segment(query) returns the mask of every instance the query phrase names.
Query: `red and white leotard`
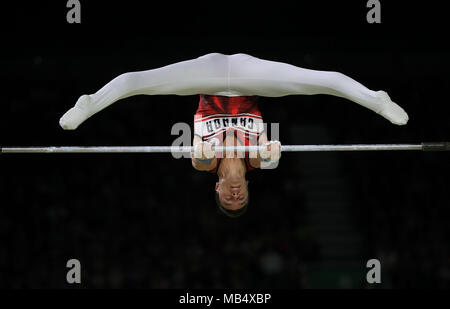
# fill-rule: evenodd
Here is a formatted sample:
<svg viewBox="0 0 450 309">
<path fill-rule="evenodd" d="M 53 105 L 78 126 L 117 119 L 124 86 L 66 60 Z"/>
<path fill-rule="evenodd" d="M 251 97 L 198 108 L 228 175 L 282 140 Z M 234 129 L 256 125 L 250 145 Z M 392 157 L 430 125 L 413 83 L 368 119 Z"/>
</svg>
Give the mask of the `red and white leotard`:
<svg viewBox="0 0 450 309">
<path fill-rule="evenodd" d="M 259 138 L 264 131 L 262 115 L 257 104 L 258 96 L 238 96 L 232 97 L 212 95 L 200 95 L 200 99 L 198 108 L 194 117 L 194 134 L 202 138 L 203 141 L 208 141 L 214 145 L 221 146 L 225 138 L 229 134 L 234 134 L 242 145 L 257 145 Z M 248 152 L 246 152 L 244 160 L 248 171 L 255 169 L 250 165 Z M 221 159 L 222 153 L 216 153 L 217 165 L 211 172 L 217 172 Z"/>
</svg>

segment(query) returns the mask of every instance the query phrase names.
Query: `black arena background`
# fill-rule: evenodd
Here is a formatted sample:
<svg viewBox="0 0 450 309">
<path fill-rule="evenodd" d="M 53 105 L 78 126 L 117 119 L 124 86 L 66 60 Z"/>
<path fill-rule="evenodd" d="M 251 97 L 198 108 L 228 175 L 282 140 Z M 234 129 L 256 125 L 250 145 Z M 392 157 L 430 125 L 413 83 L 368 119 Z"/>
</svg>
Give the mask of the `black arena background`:
<svg viewBox="0 0 450 309">
<path fill-rule="evenodd" d="M 0 264 L 1 288 L 88 288 L 217 289 L 416 288 L 450 288 L 450 274 L 448 178 L 450 170 L 449 152 L 393 152 L 284 153 L 277 169 L 248 173 L 251 201 L 248 212 L 238 220 L 220 216 L 214 201 L 215 175 L 195 171 L 187 159 L 176 160 L 166 154 L 67 154 L 1 155 Z M 2 22 L 1 97 L 1 145 L 6 146 L 48 146 L 61 145 L 98 146 L 170 145 L 176 137 L 169 133 L 174 122 L 192 123 L 199 96 L 136 96 L 119 101 L 86 121 L 75 131 L 63 131 L 57 122 L 82 94 L 93 93 L 120 73 L 154 68 L 214 52 L 227 54 L 242 53 L 312 69 L 342 72 L 374 90 L 385 90 L 410 116 L 407 126 L 397 126 L 352 102 L 332 96 L 291 96 L 279 98 L 260 98 L 259 105 L 266 123 L 279 122 L 281 144 L 409 143 L 450 140 L 448 91 L 449 53 L 445 29 L 445 9 L 437 4 L 423 6 L 405 1 L 382 1 L 382 24 L 366 23 L 366 1 L 339 1 L 243 3 L 164 3 L 81 1 L 81 24 L 66 23 L 66 1 L 42 3 L 37 1 L 4 8 Z M 73 286 L 66 282 L 66 262 L 74 257 L 82 264 L 82 284 Z M 382 283 L 373 285 L 366 283 L 366 261 L 375 258 L 381 261 Z"/>
</svg>

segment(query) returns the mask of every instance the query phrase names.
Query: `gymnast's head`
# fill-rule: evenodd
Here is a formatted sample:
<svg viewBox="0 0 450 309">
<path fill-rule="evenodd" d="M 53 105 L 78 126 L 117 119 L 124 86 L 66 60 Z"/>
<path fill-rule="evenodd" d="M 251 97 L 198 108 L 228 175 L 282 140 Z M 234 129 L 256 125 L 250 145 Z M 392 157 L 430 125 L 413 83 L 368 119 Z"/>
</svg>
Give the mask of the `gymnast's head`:
<svg viewBox="0 0 450 309">
<path fill-rule="evenodd" d="M 220 170 L 217 174 L 219 179 L 215 186 L 215 197 L 217 205 L 221 213 L 229 217 L 234 218 L 238 217 L 244 214 L 248 207 L 249 197 L 248 184 L 248 180 L 245 179 L 245 169 L 230 166 L 230 168 Z"/>
</svg>

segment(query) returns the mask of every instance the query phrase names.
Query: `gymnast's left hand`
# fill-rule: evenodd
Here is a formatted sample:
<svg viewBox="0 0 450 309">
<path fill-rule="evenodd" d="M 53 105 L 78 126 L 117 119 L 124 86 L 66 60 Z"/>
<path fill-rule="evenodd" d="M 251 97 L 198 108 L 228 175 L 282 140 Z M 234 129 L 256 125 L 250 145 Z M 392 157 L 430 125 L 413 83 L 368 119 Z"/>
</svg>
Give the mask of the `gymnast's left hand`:
<svg viewBox="0 0 450 309">
<path fill-rule="evenodd" d="M 279 160 L 281 156 L 281 144 L 279 141 L 275 140 L 276 141 L 271 141 L 264 143 L 264 147 L 262 151 L 261 150 L 260 155 L 263 161 L 269 161 L 273 162 Z"/>
</svg>

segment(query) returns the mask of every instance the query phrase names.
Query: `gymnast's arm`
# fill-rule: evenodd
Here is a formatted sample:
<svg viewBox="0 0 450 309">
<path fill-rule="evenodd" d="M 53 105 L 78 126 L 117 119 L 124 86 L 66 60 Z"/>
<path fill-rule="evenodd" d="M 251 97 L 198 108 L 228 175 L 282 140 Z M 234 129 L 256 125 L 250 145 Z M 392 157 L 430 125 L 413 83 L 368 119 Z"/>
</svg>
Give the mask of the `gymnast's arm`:
<svg viewBox="0 0 450 309">
<path fill-rule="evenodd" d="M 209 171 L 215 168 L 217 164 L 217 160 L 213 151 L 212 152 L 211 144 L 207 142 L 202 143 L 202 139 L 198 135 L 194 135 L 193 144 L 194 148 L 194 152 L 191 152 L 192 165 L 196 170 L 201 171 Z"/>
</svg>

